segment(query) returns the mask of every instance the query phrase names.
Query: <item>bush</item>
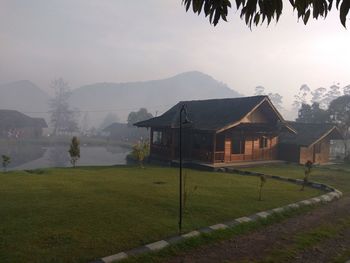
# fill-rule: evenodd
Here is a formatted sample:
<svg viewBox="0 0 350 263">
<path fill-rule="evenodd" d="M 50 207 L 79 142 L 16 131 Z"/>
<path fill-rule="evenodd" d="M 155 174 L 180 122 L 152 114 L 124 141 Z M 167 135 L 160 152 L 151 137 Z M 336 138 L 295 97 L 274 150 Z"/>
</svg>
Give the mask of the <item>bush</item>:
<svg viewBox="0 0 350 263">
<path fill-rule="evenodd" d="M 143 164 L 144 161 L 148 156 L 150 152 L 150 146 L 148 141 L 144 140 L 140 140 L 138 143 L 133 146 L 132 155 L 133 156 L 135 160 L 137 160 L 142 168 L 144 167 Z"/>
</svg>

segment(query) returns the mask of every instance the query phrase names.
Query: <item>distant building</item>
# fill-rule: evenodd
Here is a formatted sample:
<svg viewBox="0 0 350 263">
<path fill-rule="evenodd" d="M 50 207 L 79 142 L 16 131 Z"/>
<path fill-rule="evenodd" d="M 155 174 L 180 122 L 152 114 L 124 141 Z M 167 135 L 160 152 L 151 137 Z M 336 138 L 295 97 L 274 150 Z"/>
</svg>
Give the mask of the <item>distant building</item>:
<svg viewBox="0 0 350 263">
<path fill-rule="evenodd" d="M 43 129 L 48 127 L 46 121 L 42 118 L 33 118 L 26 115 L 18 111 L 12 110 L 0 110 L 0 138 L 13 138 L 17 139 L 24 138 L 36 138 L 41 137 L 43 133 Z"/>
<path fill-rule="evenodd" d="M 150 139 L 151 159 L 155 159 L 169 161 L 177 159 L 179 155 L 179 122 L 180 110 L 183 105 L 186 105 L 188 116 L 191 123 L 184 125 L 183 136 L 183 156 L 188 161 L 211 164 L 226 163 L 234 163 L 248 161 L 252 162 L 257 161 L 276 160 L 279 158 L 278 153 L 278 138 L 282 131 L 295 134 L 294 129 L 286 122 L 267 96 L 255 96 L 249 97 L 188 101 L 180 102 L 160 116 L 134 124 L 139 127 L 146 127 L 151 129 Z"/>
<path fill-rule="evenodd" d="M 280 135 L 279 154 L 280 159 L 292 162 L 295 162 L 303 164 L 309 160 L 316 164 L 321 164 L 328 163 L 330 158 L 330 140 L 341 140 L 342 136 L 337 127 L 332 124 L 324 123 L 320 124 L 316 123 L 287 122 L 293 128 L 298 132 L 295 134 L 287 134 L 283 133 Z"/>
</svg>

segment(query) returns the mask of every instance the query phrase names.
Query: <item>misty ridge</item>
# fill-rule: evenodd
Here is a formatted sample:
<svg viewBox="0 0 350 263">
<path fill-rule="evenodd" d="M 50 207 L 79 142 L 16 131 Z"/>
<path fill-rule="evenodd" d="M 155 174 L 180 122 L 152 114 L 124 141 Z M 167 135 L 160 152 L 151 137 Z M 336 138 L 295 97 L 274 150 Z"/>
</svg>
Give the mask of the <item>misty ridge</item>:
<svg viewBox="0 0 350 263">
<path fill-rule="evenodd" d="M 237 97 L 244 96 L 223 83 L 206 74 L 196 71 L 192 71 L 179 74 L 172 77 L 158 80 L 118 83 L 97 83 L 76 88 L 71 87 L 71 94 L 69 101 L 71 108 L 78 112 L 78 116 L 79 122 L 85 121 L 88 127 L 99 127 L 108 114 L 114 115 L 116 120 L 125 123 L 130 112 L 136 111 L 140 108 L 145 108 L 154 116 L 161 114 L 179 101 L 184 100 L 206 99 L 215 98 Z M 0 86 L 0 102 L 1 108 L 6 109 L 18 110 L 32 117 L 44 117 L 50 126 L 49 109 L 49 103 L 51 96 L 29 80 L 23 80 L 1 85 Z"/>
</svg>

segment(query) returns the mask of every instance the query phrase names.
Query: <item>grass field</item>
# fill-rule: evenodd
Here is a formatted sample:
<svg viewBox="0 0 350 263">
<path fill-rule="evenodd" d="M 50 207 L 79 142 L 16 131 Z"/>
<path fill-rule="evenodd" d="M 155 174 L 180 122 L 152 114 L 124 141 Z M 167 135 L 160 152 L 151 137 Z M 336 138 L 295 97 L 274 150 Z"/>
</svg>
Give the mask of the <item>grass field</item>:
<svg viewBox="0 0 350 263">
<path fill-rule="evenodd" d="M 16 172 L 0 173 L 0 262 L 85 262 L 163 238 L 177 233 L 178 199 L 178 184 L 177 169 L 171 168 L 149 167 L 143 169 L 136 167 L 88 167 L 84 168 L 68 169 L 61 168 L 43 170 L 35 172 Z M 311 189 L 301 192 L 296 185 L 269 180 L 264 188 L 263 201 L 258 201 L 258 178 L 219 173 L 200 172 L 193 170 L 186 170 L 186 187 L 188 194 L 183 228 L 187 231 L 300 200 L 321 194 L 318 190 Z"/>
<path fill-rule="evenodd" d="M 334 165 L 322 167 L 314 167 L 310 176 L 309 180 L 323 183 L 328 184 L 342 191 L 346 195 L 350 195 L 350 165 L 346 164 L 341 165 Z M 293 178 L 303 179 L 304 173 L 304 167 L 300 165 L 290 164 L 277 164 L 275 165 L 269 165 L 257 167 L 245 168 L 243 169 L 250 171 L 260 172 L 272 175 L 278 175 Z M 343 169 L 342 171 L 335 169 Z"/>
</svg>

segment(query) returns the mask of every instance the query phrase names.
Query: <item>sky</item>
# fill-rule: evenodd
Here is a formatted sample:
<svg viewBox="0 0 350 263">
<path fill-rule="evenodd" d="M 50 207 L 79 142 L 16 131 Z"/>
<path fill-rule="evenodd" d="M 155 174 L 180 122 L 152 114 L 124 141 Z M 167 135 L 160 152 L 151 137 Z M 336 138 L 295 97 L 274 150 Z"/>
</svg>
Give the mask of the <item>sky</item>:
<svg viewBox="0 0 350 263">
<path fill-rule="evenodd" d="M 261 85 L 269 92 L 277 92 L 284 96 L 285 105 L 290 105 L 301 84 L 307 84 L 313 89 L 338 83 L 342 86 L 350 84 L 350 32 L 341 26 L 336 9 L 326 19 L 312 20 L 305 26 L 289 6 L 289 1 L 284 1 L 286 6 L 279 22 L 249 29 L 239 17 L 239 13 L 233 9 L 229 12 L 229 23 L 222 22 L 214 28 L 203 15 L 197 16 L 191 12 L 187 13 L 179 0 L 149 0 L 145 1 L 105 0 L 0 0 L 0 84 L 23 79 L 31 80 L 44 90 L 49 91 L 50 80 L 63 76 L 73 88 L 97 82 L 125 82 L 166 78 L 182 72 L 196 70 L 204 72 L 225 83 L 242 94 L 253 95 L 255 87 Z"/>
</svg>

